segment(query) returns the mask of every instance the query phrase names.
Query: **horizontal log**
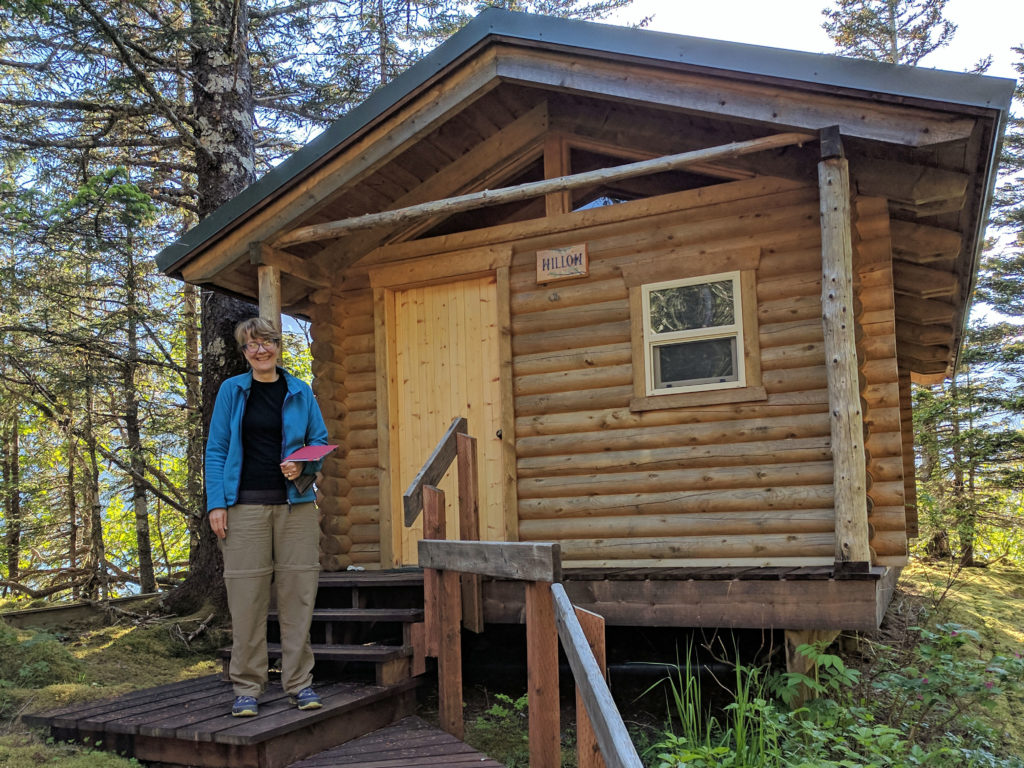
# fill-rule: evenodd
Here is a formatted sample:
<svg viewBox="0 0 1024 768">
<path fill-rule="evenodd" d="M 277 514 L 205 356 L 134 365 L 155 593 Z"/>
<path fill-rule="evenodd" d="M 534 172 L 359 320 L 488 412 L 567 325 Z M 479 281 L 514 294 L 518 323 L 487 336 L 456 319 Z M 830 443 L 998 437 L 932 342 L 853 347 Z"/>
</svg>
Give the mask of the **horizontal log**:
<svg viewBox="0 0 1024 768">
<path fill-rule="evenodd" d="M 377 376 L 376 372 L 364 372 L 362 373 L 346 373 L 344 384 L 347 393 L 366 392 L 376 389 L 377 381 Z"/>
<path fill-rule="evenodd" d="M 739 466 L 748 464 L 754 466 L 780 463 L 826 461 L 831 457 L 830 440 L 827 436 L 801 439 L 788 438 L 776 441 L 757 441 L 733 444 L 692 446 L 642 450 L 629 450 L 521 458 L 517 461 L 517 477 L 521 479 L 553 475 L 576 475 L 591 472 L 610 472 L 705 467 Z"/>
<path fill-rule="evenodd" d="M 944 324 L 926 325 L 921 325 L 907 321 L 904 321 L 896 327 L 895 332 L 897 342 L 902 343 L 907 342 L 924 346 L 935 345 L 952 345 L 955 335 L 952 326 Z"/>
<path fill-rule="evenodd" d="M 573 519 L 524 520 L 520 522 L 520 536 L 525 540 L 538 540 L 561 541 L 566 539 L 611 538 L 717 536 L 738 536 L 760 534 L 787 534 L 830 533 L 834 530 L 834 509 L 786 510 L 729 512 L 714 514 L 693 514 L 593 517 Z"/>
<path fill-rule="evenodd" d="M 322 515 L 320 525 L 322 533 L 326 535 L 345 535 L 349 534 L 352 527 L 352 523 L 348 517 L 341 515 Z"/>
<path fill-rule="evenodd" d="M 835 536 L 831 533 L 804 534 L 796 536 L 785 534 L 772 534 L 724 537 L 716 536 L 630 538 L 623 539 L 603 538 L 571 539 L 560 541 L 565 561 L 589 558 L 599 558 L 608 560 L 642 558 L 728 558 L 732 557 L 763 558 L 766 563 L 776 557 L 821 557 L 834 554 Z"/>
<path fill-rule="evenodd" d="M 575 453 L 668 447 L 673 446 L 711 444 L 823 436 L 830 433 L 828 413 L 817 413 L 801 416 L 727 421 L 708 424 L 693 424 L 683 431 L 674 425 L 634 429 L 628 428 L 575 434 L 517 438 L 517 455 L 521 457 Z"/>
<path fill-rule="evenodd" d="M 513 336 L 575 328 L 580 328 L 629 320 L 629 303 L 624 299 L 562 308 L 549 308 L 544 311 L 512 316 L 512 330 Z"/>
<path fill-rule="evenodd" d="M 353 525 L 368 525 L 379 524 L 380 520 L 380 510 L 379 506 L 373 505 L 363 505 L 359 506 L 351 506 L 347 514 Z"/>
<path fill-rule="evenodd" d="M 632 387 L 633 375 L 632 363 L 628 362 L 626 364 L 612 365 L 575 370 L 552 372 L 528 376 L 516 376 L 513 383 L 513 391 L 516 396 L 577 393 L 581 395 L 587 390 L 614 387 Z M 528 415 L 520 411 L 517 404 L 517 413 Z M 573 408 L 569 410 L 581 410 L 581 408 Z"/>
<path fill-rule="evenodd" d="M 876 507 L 895 506 L 901 506 L 904 502 L 904 486 L 902 482 L 896 481 L 876 482 L 870 491 L 870 496 Z"/>
<path fill-rule="evenodd" d="M 619 166 L 534 182 L 529 182 L 509 188 L 476 192 L 394 210 L 368 214 L 339 221 L 301 227 L 279 237 L 275 245 L 282 248 L 294 244 L 334 238 L 358 229 L 367 229 L 385 224 L 393 225 L 441 214 L 446 215 L 462 211 L 519 200 L 600 183 L 679 168 L 721 157 L 733 157 L 752 152 L 807 141 L 808 137 L 802 134 L 781 134 L 774 136 L 657 158 Z"/>
<path fill-rule="evenodd" d="M 628 319 L 616 322 L 605 323 L 585 328 L 572 328 L 514 336 L 512 340 L 512 351 L 514 356 L 525 355 L 562 350 L 583 349 L 619 343 L 630 342 L 630 325 Z"/>
<path fill-rule="evenodd" d="M 871 547 L 878 555 L 887 556 L 906 555 L 908 551 L 908 543 L 906 531 L 876 531 L 870 542 Z"/>
<path fill-rule="evenodd" d="M 518 543 L 438 540 L 422 539 L 418 542 L 419 565 L 438 570 L 451 570 L 502 579 L 512 579 L 536 582 L 556 582 L 561 580 L 561 565 L 560 546 L 556 543 Z"/>
<path fill-rule="evenodd" d="M 823 331 L 820 316 L 807 319 L 785 322 L 763 323 L 758 327 L 759 342 L 762 353 L 767 349 L 787 346 L 795 344 L 818 343 L 823 340 Z"/>
<path fill-rule="evenodd" d="M 805 295 L 768 300 L 760 299 L 758 306 L 758 321 L 762 324 L 788 322 L 813 319 L 820 322 L 822 308 L 819 294 Z"/>
<path fill-rule="evenodd" d="M 769 395 L 783 393 L 801 392 L 825 389 L 827 384 L 827 373 L 824 363 L 820 365 L 810 367 L 764 371 L 762 377 L 762 383 Z"/>
<path fill-rule="evenodd" d="M 758 277 L 762 279 L 774 279 L 789 274 L 815 271 L 820 270 L 821 257 L 820 246 L 780 250 L 769 250 L 762 254 L 757 271 Z"/>
<path fill-rule="evenodd" d="M 556 308 L 572 307 L 597 303 L 628 299 L 628 290 L 619 275 L 611 275 L 609 279 L 595 280 L 592 275 L 585 283 L 577 285 L 563 285 L 513 293 L 510 299 L 510 306 L 513 317 L 530 313 L 541 312 Z"/>
<path fill-rule="evenodd" d="M 890 225 L 893 249 L 900 259 L 920 264 L 925 264 L 945 259 L 954 259 L 959 256 L 962 246 L 962 235 L 957 231 L 911 222 L 893 220 Z"/>
<path fill-rule="evenodd" d="M 343 353 L 343 357 L 339 359 L 348 374 L 372 372 L 376 369 L 376 358 L 375 353 L 345 354 Z"/>
<path fill-rule="evenodd" d="M 377 423 L 376 406 L 375 401 L 372 407 L 367 408 L 355 409 L 349 411 L 346 418 L 346 422 L 351 431 L 375 428 Z"/>
<path fill-rule="evenodd" d="M 956 308 L 946 300 L 938 299 L 921 299 L 910 296 L 900 295 L 895 298 L 895 315 L 898 320 L 906 320 L 923 326 L 940 324 L 947 325 L 952 325 L 956 315 Z"/>
<path fill-rule="evenodd" d="M 806 342 L 786 346 L 763 348 L 760 356 L 762 371 L 811 367 L 817 365 L 824 365 L 825 361 L 824 342 Z"/>
<path fill-rule="evenodd" d="M 379 525 L 371 524 L 365 525 L 354 525 L 350 527 L 349 537 L 354 544 L 379 543 L 380 537 L 380 532 Z"/>
<path fill-rule="evenodd" d="M 535 415 L 613 408 L 627 404 L 633 394 L 633 387 L 631 383 L 625 383 L 618 386 L 613 386 L 569 392 L 526 396 L 515 398 L 515 412 L 524 417 Z"/>
<path fill-rule="evenodd" d="M 348 554 L 333 554 L 321 553 L 320 558 L 321 567 L 324 571 L 333 572 L 345 570 L 354 563 Z"/>
<path fill-rule="evenodd" d="M 832 481 L 833 466 L 831 461 L 757 466 L 718 467 L 631 472 L 608 472 L 586 475 L 525 478 L 520 480 L 517 486 L 519 499 L 562 497 L 574 495 L 586 497 L 611 493 L 648 493 L 704 489 L 709 490 L 748 488 L 764 486 L 789 486 L 826 484 Z"/>
<path fill-rule="evenodd" d="M 518 501 L 520 521 L 537 519 L 586 517 L 620 515 L 639 516 L 651 514 L 675 514 L 705 512 L 753 511 L 771 509 L 813 509 L 833 506 L 834 498 L 832 484 L 827 485 L 774 488 L 736 489 L 716 491 L 701 491 L 619 494 L 613 494 L 583 498 L 579 497 L 527 499 Z"/>
<path fill-rule="evenodd" d="M 775 418 L 827 412 L 827 391 L 822 389 L 772 394 L 767 399 L 753 404 L 731 403 L 690 408 L 635 412 L 622 407 L 589 412 L 577 412 L 516 418 L 517 439 L 531 437 L 629 428 L 710 423 L 752 418 Z"/>
<path fill-rule="evenodd" d="M 513 368 L 517 386 L 520 379 L 535 375 L 627 364 L 632 364 L 632 348 L 629 342 L 620 342 L 615 344 L 591 347 L 581 350 L 564 350 L 517 356 L 513 360 Z"/>
<path fill-rule="evenodd" d="M 959 290 L 959 283 L 955 275 L 943 270 L 935 269 L 931 267 L 896 261 L 893 265 L 893 272 L 894 290 L 898 293 L 921 299 L 930 299 L 955 297 Z"/>
<path fill-rule="evenodd" d="M 758 302 L 768 302 L 791 297 L 803 297 L 813 295 L 820 295 L 821 276 L 819 272 L 803 272 L 772 279 L 759 281 L 757 287 Z"/>
</svg>

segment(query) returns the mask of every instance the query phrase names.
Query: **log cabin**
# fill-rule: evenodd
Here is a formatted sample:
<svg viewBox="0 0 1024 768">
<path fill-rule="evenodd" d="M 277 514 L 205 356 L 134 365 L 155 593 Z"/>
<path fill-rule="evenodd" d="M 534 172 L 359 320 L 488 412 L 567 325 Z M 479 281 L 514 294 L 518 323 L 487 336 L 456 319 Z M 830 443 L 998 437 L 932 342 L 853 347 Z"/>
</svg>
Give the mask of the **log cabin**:
<svg viewBox="0 0 1024 768">
<path fill-rule="evenodd" d="M 487 541 L 557 543 L 572 601 L 618 625 L 779 628 L 796 641 L 815 632 L 877 628 L 917 530 L 910 386 L 950 376 L 961 346 L 1013 85 L 1011 81 L 489 10 L 157 256 L 163 273 L 259 302 L 260 314 L 278 320 L 282 311 L 311 321 L 314 386 L 337 452 L 325 462 L 319 482 L 324 570 L 416 566 L 422 523 L 405 523 L 403 494 L 453 420 L 463 416 L 477 442 L 479 526 L 459 536 Z M 484 622 L 521 621 L 522 597 L 497 580 L 483 585 Z M 456 495 L 454 469 L 438 485 Z"/>
</svg>

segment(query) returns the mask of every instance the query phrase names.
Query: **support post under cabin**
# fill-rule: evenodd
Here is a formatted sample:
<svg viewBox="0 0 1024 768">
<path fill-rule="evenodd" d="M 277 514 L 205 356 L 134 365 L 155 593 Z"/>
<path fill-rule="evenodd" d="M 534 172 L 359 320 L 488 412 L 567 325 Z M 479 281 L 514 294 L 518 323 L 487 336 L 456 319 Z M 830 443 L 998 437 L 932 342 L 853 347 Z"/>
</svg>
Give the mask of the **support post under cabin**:
<svg viewBox="0 0 1024 768">
<path fill-rule="evenodd" d="M 844 156 L 838 126 L 822 130 L 822 157 L 818 165 L 822 243 L 822 315 L 827 374 L 827 385 L 831 426 L 831 448 L 834 466 L 835 522 L 835 560 L 837 572 L 866 569 L 870 564 L 863 421 L 859 391 L 854 313 L 850 186 L 848 162 Z"/>
</svg>

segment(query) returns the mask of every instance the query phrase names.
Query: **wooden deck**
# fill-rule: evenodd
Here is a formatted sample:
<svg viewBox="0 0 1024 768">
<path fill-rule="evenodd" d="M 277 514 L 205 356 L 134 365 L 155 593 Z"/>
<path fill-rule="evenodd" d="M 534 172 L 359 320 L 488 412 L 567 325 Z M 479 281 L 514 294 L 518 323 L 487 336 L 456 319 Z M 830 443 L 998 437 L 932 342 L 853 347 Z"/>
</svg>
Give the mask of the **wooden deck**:
<svg viewBox="0 0 1024 768">
<path fill-rule="evenodd" d="M 317 686 L 325 705 L 320 709 L 303 712 L 296 709 L 279 686 L 273 684 L 260 699 L 260 715 L 252 718 L 234 718 L 229 714 L 233 696 L 231 684 L 214 675 L 130 693 L 116 699 L 82 704 L 51 712 L 24 716 L 23 721 L 30 726 L 49 728 L 54 738 L 89 742 L 101 749 L 131 755 L 142 761 L 209 768 L 276 768 L 307 757 L 353 737 L 380 728 L 412 713 L 415 708 L 414 679 L 390 687 L 339 682 Z"/>
<path fill-rule="evenodd" d="M 796 630 L 836 629 L 870 631 L 880 626 L 901 569 L 894 567 L 873 567 L 862 573 L 836 573 L 832 566 L 617 568 L 576 569 L 564 567 L 563 584 L 574 605 L 601 615 L 610 626 L 641 626 L 779 629 Z M 521 623 L 524 603 L 522 584 L 511 581 L 488 581 L 483 586 L 485 622 Z"/>
<path fill-rule="evenodd" d="M 470 765 L 482 768 L 503 768 L 501 764 L 477 751 L 448 733 L 429 725 L 418 717 L 408 717 L 392 725 L 295 763 L 287 768 L 347 768 L 354 765 L 363 768 L 432 768 L 436 766 L 453 766 Z"/>
</svg>

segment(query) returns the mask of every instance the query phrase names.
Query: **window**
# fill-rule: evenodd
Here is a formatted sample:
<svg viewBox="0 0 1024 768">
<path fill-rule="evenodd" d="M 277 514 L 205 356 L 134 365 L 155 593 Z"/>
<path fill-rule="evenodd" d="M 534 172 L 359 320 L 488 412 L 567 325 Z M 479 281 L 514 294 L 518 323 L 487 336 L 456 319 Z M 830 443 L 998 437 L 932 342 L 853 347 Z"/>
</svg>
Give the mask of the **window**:
<svg viewBox="0 0 1024 768">
<path fill-rule="evenodd" d="M 691 255 L 681 250 L 669 258 L 643 255 L 622 267 L 623 278 L 629 291 L 633 374 L 633 393 L 629 409 L 639 411 L 757 401 L 768 398 L 762 382 L 757 314 L 756 272 L 760 259 L 760 247 L 713 249 L 695 248 Z"/>
<path fill-rule="evenodd" d="M 642 285 L 644 325 L 645 370 L 647 377 L 646 393 L 651 396 L 660 393 L 735 388 L 745 386 L 740 272 L 722 274 Z"/>
</svg>

